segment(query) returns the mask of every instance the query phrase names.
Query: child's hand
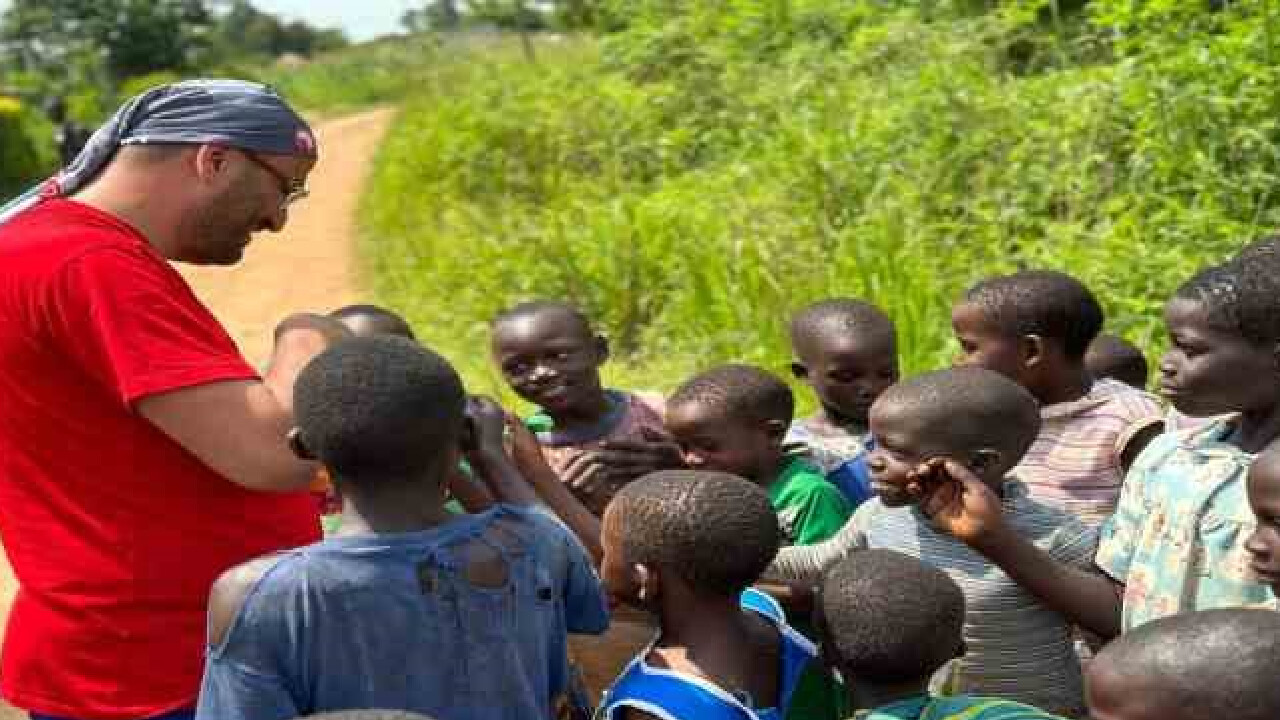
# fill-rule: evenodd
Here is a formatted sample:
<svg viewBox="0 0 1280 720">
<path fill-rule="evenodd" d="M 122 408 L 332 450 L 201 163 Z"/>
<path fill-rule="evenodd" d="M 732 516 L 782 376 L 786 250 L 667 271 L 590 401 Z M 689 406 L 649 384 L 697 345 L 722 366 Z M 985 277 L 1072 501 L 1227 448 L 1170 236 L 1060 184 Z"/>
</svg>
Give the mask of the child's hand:
<svg viewBox="0 0 1280 720">
<path fill-rule="evenodd" d="M 281 338 L 293 331 L 305 330 L 318 333 L 324 337 L 329 345 L 352 336 L 348 328 L 340 322 L 327 316 L 313 313 L 295 313 L 282 320 L 276 327 L 273 334 L 274 339 L 278 342 Z"/>
<path fill-rule="evenodd" d="M 994 491 L 975 476 L 970 470 L 954 460 L 942 458 L 933 458 L 919 466 L 910 473 L 908 491 L 920 498 L 919 507 L 935 526 L 969 545 L 979 546 L 1005 529 L 1001 501 Z"/>
<path fill-rule="evenodd" d="M 641 428 L 643 440 L 633 441 L 619 440 L 602 443 L 598 458 L 610 479 L 625 483 L 647 474 L 657 471 L 684 467 L 683 454 L 676 443 L 646 428 Z"/>
<path fill-rule="evenodd" d="M 483 396 L 468 396 L 466 408 L 466 430 L 464 434 L 463 445 L 464 452 L 505 453 L 503 442 L 507 417 L 503 408 L 490 398 Z"/>
</svg>

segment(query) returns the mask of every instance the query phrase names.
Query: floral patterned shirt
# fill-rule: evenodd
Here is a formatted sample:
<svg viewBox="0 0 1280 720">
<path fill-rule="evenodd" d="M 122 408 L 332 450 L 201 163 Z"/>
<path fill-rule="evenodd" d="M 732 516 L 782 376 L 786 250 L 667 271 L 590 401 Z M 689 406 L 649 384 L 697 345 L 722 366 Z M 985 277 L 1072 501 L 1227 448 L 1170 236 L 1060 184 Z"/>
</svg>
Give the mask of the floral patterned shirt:
<svg viewBox="0 0 1280 720">
<path fill-rule="evenodd" d="M 1236 418 L 1224 418 L 1198 428 L 1161 435 L 1152 442 L 1136 460 L 1126 480 L 1116 512 L 1104 525 L 1095 564 L 1112 578 L 1124 584 L 1122 630 L 1126 631 L 1159 618 L 1192 611 L 1256 605 L 1269 599 L 1270 591 L 1253 576 L 1244 544 L 1256 525 L 1245 496 L 1245 475 L 1255 456 L 1225 442 L 1235 428 Z"/>
</svg>

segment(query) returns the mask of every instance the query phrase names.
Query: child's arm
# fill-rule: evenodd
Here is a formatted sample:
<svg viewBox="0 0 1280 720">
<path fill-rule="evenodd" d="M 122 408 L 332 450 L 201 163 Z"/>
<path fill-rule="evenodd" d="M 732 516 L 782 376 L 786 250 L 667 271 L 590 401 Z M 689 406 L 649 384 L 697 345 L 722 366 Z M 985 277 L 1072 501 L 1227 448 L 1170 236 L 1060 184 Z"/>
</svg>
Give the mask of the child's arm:
<svg viewBox="0 0 1280 720">
<path fill-rule="evenodd" d="M 536 437 L 518 419 L 509 418 L 513 458 L 522 475 L 533 487 L 541 498 L 570 529 L 589 552 L 594 563 L 598 566 L 602 557 L 602 548 L 600 542 L 600 520 L 593 514 L 570 492 L 544 458 Z"/>
<path fill-rule="evenodd" d="M 1106 576 L 1082 571 L 1057 561 L 1021 536 L 1004 521 L 1000 498 L 967 469 L 952 460 L 934 459 L 914 471 L 917 480 L 915 490 L 921 497 L 920 507 L 938 529 L 948 532 L 991 560 L 1012 578 L 1071 621 L 1105 638 L 1119 635 L 1123 585 Z"/>
<path fill-rule="evenodd" d="M 209 599 L 208 642 L 209 650 L 196 713 L 197 720 L 287 720 L 297 717 L 300 711 L 279 668 L 263 666 L 261 659 L 274 654 L 262 651 L 259 644 L 268 642 L 260 626 L 234 628 L 249 594 L 262 577 L 279 559 L 279 555 L 268 555 L 229 569 L 213 585 Z"/>
<path fill-rule="evenodd" d="M 494 499 L 501 503 L 529 506 L 538 504 L 538 497 L 525 481 L 507 453 L 503 441 L 506 424 L 506 415 L 502 408 L 490 398 L 474 396 L 468 399 L 467 412 L 468 431 L 462 444 L 466 459 L 476 474 L 485 484 Z"/>
<path fill-rule="evenodd" d="M 480 513 L 489 508 L 495 503 L 495 499 L 483 482 L 475 477 L 460 463 L 454 467 L 447 482 L 450 493 L 462 506 L 469 513 Z"/>
<path fill-rule="evenodd" d="M 822 542 L 806 546 L 790 546 L 781 548 L 764 575 L 768 580 L 780 580 L 787 583 L 818 584 L 827 569 L 834 565 L 851 552 L 864 547 L 863 535 L 857 524 L 855 515 L 836 534 Z"/>
</svg>

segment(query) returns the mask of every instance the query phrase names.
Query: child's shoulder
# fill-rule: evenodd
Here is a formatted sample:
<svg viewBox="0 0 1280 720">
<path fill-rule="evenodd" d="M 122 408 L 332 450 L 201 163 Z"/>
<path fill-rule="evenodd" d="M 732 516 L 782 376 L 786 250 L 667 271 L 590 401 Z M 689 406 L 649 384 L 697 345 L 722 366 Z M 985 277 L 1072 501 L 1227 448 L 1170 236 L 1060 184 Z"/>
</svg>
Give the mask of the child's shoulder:
<svg viewBox="0 0 1280 720">
<path fill-rule="evenodd" d="M 839 494 L 839 490 L 827 480 L 822 470 L 802 453 L 791 453 L 770 488 L 773 493 L 780 493 L 810 495 L 834 493 Z"/>
<path fill-rule="evenodd" d="M 210 591 L 208 615 L 208 639 L 210 646 L 216 647 L 222 644 L 227 634 L 249 599 L 258 591 L 264 580 L 298 556 L 295 551 L 283 551 L 258 557 L 235 566 L 225 571 L 215 580 Z"/>
</svg>

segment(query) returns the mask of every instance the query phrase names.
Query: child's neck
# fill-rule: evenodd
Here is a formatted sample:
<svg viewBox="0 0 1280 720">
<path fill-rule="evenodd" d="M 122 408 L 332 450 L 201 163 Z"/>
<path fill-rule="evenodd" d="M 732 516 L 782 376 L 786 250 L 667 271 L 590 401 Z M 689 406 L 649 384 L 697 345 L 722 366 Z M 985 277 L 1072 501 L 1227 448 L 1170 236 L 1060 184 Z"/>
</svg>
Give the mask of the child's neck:
<svg viewBox="0 0 1280 720">
<path fill-rule="evenodd" d="M 349 488 L 342 491 L 343 506 L 340 536 L 415 532 L 430 529 L 448 521 L 453 517 L 443 508 L 444 500 L 441 484 L 423 480 L 418 482 L 398 482 L 370 491 L 359 492 Z"/>
<path fill-rule="evenodd" d="M 1280 436 L 1280 405 L 1261 411 L 1247 412 L 1241 413 L 1239 425 L 1228 441 L 1245 452 L 1252 453 L 1258 453 L 1264 449 L 1275 439 Z"/>
<path fill-rule="evenodd" d="M 859 420 L 845 415 L 836 409 L 823 405 L 819 417 L 829 425 L 842 429 L 853 435 L 865 435 L 868 429 L 866 420 Z"/>
<path fill-rule="evenodd" d="M 854 675 L 842 670 L 842 674 L 847 685 L 847 694 L 852 707 L 869 710 L 928 694 L 928 678 L 909 681 L 897 684 L 872 684 L 858 681 Z"/>
<path fill-rule="evenodd" d="M 670 588 L 664 588 L 658 640 L 654 646 L 658 656 L 672 669 L 736 684 L 745 680 L 755 655 L 752 640 L 757 631 L 753 625 L 756 619 L 742 609 L 738 596 L 704 597 Z"/>
<path fill-rule="evenodd" d="M 766 489 L 779 479 L 783 471 L 793 458 L 784 452 L 779 452 L 777 459 L 773 462 L 762 467 L 752 479 L 756 484 Z"/>
<path fill-rule="evenodd" d="M 554 420 L 556 431 L 571 431 L 591 428 L 597 425 L 606 418 L 613 409 L 613 402 L 607 389 L 601 388 L 599 392 L 579 405 L 552 413 L 544 409 L 543 411 Z"/>
<path fill-rule="evenodd" d="M 1059 382 L 1055 383 L 1050 387 L 1038 388 L 1034 394 L 1042 406 L 1076 401 L 1081 399 L 1092 389 L 1093 379 L 1085 367 L 1081 366 L 1071 368 L 1065 372 Z"/>
</svg>

